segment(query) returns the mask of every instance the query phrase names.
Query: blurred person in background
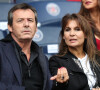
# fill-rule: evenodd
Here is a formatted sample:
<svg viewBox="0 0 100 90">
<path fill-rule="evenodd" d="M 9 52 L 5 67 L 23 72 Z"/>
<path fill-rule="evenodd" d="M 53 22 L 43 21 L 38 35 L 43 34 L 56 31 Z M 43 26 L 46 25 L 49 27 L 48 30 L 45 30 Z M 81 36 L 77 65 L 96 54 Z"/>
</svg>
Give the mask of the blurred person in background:
<svg viewBox="0 0 100 90">
<path fill-rule="evenodd" d="M 90 24 L 92 28 L 94 36 L 94 38 L 93 36 L 94 42 L 98 50 L 100 50 L 100 0 L 82 0 L 81 3 L 81 7 L 79 13 L 80 14 L 86 18 Z"/>
<path fill-rule="evenodd" d="M 48 65 L 48 61 L 44 54 L 43 54 L 42 50 L 32 39 L 35 34 L 37 30 L 37 11 L 31 6 L 25 3 L 21 3 L 23 4 L 18 4 L 11 8 L 9 12 L 8 13 L 8 29 L 10 32 L 10 33 L 7 37 L 0 41 L 0 90 L 51 90 L 50 72 L 49 71 Z"/>
<path fill-rule="evenodd" d="M 53 85 L 52 90 L 100 90 L 100 56 L 100 52 L 96 50 L 96 48 L 93 42 L 93 34 L 90 25 L 86 19 L 82 16 L 78 14 L 66 14 L 62 19 L 62 28 L 60 34 L 61 39 L 59 47 L 59 52 L 58 54 L 51 57 L 49 61 L 49 65 L 52 76 L 50 79 L 53 80 Z"/>
</svg>

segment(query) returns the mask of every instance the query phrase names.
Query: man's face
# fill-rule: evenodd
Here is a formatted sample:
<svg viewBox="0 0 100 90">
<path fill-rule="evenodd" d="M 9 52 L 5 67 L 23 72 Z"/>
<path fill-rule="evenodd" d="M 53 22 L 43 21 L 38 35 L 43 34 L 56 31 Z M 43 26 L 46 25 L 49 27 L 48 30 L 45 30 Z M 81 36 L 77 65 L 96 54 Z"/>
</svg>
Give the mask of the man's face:
<svg viewBox="0 0 100 90">
<path fill-rule="evenodd" d="M 37 29 L 35 18 L 35 15 L 33 11 L 29 9 L 23 10 L 24 9 L 19 9 L 13 12 L 13 21 L 12 26 L 9 26 L 8 24 L 8 28 L 11 33 L 12 36 L 14 40 L 20 41 L 27 40 L 32 40 L 33 37 Z"/>
</svg>

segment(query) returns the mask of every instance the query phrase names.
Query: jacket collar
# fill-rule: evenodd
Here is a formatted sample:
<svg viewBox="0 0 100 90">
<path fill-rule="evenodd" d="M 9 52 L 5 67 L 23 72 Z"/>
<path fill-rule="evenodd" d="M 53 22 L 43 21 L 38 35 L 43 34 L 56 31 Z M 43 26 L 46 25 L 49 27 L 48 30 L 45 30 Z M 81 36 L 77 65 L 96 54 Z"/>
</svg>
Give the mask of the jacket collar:
<svg viewBox="0 0 100 90">
<path fill-rule="evenodd" d="M 48 70 L 46 69 L 50 66 L 46 66 L 49 65 L 47 63 L 48 61 L 45 55 L 43 54 L 42 47 L 40 47 L 34 42 L 32 42 L 32 47 L 33 47 L 35 52 L 38 53 L 38 60 L 42 70 L 44 78 L 44 84 L 43 88 L 46 88 L 45 87 L 47 79 L 47 74 Z M 43 89 L 43 90 L 44 90 L 44 89 Z"/>
<path fill-rule="evenodd" d="M 11 34 L 10 32 L 6 37 L 1 40 L 0 41 L 6 42 L 10 42 L 13 41 L 13 37 L 12 39 Z"/>
<path fill-rule="evenodd" d="M 76 72 L 82 72 L 83 74 L 83 70 L 75 63 L 74 59 L 79 59 L 77 57 L 70 52 L 68 51 L 69 52 L 60 58 L 63 58 L 63 61 L 64 59 L 67 63 L 68 68 L 73 71 Z"/>
<path fill-rule="evenodd" d="M 19 63 L 17 59 L 17 58 L 14 48 L 11 47 L 14 47 L 12 43 L 7 43 L 4 47 L 3 49 L 5 54 L 7 57 L 11 65 L 16 77 L 17 77 L 17 79 L 20 85 L 21 85 L 21 80 L 22 82 L 21 77 L 20 68 Z M 9 52 L 8 53 L 8 51 L 9 51 Z"/>
<path fill-rule="evenodd" d="M 39 63 L 42 69 L 43 74 L 44 78 L 44 83 L 43 90 L 45 90 L 47 78 L 47 73 L 49 72 L 48 67 L 49 67 L 47 62 L 48 62 L 47 58 L 45 56 L 42 51 L 42 48 L 40 48 L 38 52 L 39 53 L 38 56 L 39 54 L 38 59 Z"/>
<path fill-rule="evenodd" d="M 79 59 L 69 51 L 63 56 L 61 57 L 64 58 L 70 58 L 68 57 L 72 58 Z"/>
</svg>

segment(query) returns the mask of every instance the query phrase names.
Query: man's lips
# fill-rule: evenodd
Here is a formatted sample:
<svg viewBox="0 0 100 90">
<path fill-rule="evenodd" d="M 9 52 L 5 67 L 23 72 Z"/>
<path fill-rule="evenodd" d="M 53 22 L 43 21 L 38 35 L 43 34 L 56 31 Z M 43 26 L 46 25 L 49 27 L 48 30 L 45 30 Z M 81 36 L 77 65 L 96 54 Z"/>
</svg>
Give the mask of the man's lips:
<svg viewBox="0 0 100 90">
<path fill-rule="evenodd" d="M 22 31 L 25 32 L 31 32 L 29 31 Z"/>
<path fill-rule="evenodd" d="M 25 30 L 22 32 L 26 32 L 27 33 L 31 31 L 29 30 Z"/>
</svg>

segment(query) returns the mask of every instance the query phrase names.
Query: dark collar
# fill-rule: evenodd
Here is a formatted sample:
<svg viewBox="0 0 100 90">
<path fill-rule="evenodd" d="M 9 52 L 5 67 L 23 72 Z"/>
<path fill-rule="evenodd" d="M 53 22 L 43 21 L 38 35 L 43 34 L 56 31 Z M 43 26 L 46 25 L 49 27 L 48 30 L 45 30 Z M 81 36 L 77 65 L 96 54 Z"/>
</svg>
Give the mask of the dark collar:
<svg viewBox="0 0 100 90">
<path fill-rule="evenodd" d="M 11 33 L 9 33 L 4 39 L 0 40 L 0 41 L 5 42 L 12 42 L 13 41 L 17 47 L 17 48 L 19 51 L 22 50 L 20 46 L 15 42 L 11 35 Z M 39 46 L 33 41 L 32 40 L 31 47 L 32 49 L 36 51 L 38 50 Z"/>
<path fill-rule="evenodd" d="M 83 74 L 83 70 L 80 68 L 79 67 L 75 62 L 74 59 L 79 59 L 69 51 L 63 56 L 59 58 L 63 58 L 61 59 L 65 61 L 65 64 L 67 61 L 67 67 L 73 71 L 76 72 L 82 72 Z"/>
<path fill-rule="evenodd" d="M 79 59 L 69 51 L 65 54 L 65 55 L 60 58 L 72 58 Z"/>
<path fill-rule="evenodd" d="M 5 42 L 9 42 L 13 41 L 13 37 L 12 39 L 11 34 L 10 32 L 4 39 L 0 40 L 0 41 Z"/>
</svg>

